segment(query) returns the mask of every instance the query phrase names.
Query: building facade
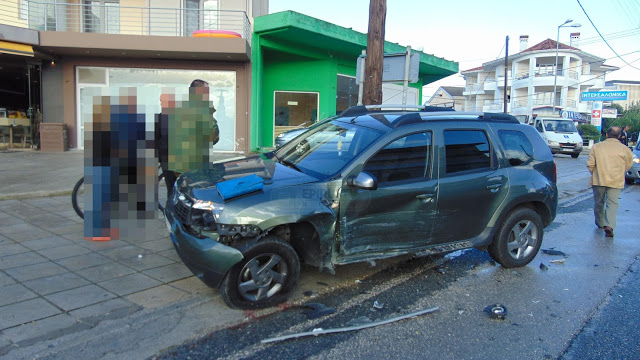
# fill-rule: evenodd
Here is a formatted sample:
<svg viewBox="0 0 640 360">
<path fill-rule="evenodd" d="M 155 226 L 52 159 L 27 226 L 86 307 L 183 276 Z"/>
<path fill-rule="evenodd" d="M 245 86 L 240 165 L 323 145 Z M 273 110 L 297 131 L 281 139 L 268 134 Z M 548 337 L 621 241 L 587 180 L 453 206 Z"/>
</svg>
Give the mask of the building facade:
<svg viewBox="0 0 640 360">
<path fill-rule="evenodd" d="M 292 11 L 286 11 L 256 18 L 252 43 L 253 90 L 252 95 L 252 132 L 251 149 L 273 147 L 275 135 L 292 127 L 309 125 L 314 122 L 337 114 L 358 102 L 358 86 L 356 79 L 357 58 L 367 46 L 367 35 Z M 419 57 L 419 74 L 417 83 L 411 84 L 407 92 L 407 104 L 420 104 L 422 86 L 458 72 L 458 63 L 416 51 L 411 51 Z M 383 104 L 401 104 L 403 100 L 403 86 L 397 83 L 383 83 Z M 407 49 L 399 44 L 385 42 L 385 53 L 402 53 Z"/>
<path fill-rule="evenodd" d="M 548 39 L 531 47 L 527 46 L 528 36 L 522 36 L 520 40 L 521 45 L 520 52 L 508 56 L 506 70 L 504 57 L 461 72 L 466 82 L 464 93 L 465 99 L 464 110 L 469 111 L 503 112 L 506 75 L 507 112 L 519 118 L 521 122 L 528 121 L 533 115 L 564 116 L 580 121 L 589 121 L 591 116 L 591 102 L 580 102 L 580 93 L 588 91 L 598 91 L 604 88 L 606 74 L 619 68 L 603 64 L 605 59 L 587 53 L 574 46 L 567 45 Z M 571 39 L 576 44 L 580 37 L 573 33 Z"/>
<path fill-rule="evenodd" d="M 37 43 L 20 43 L 20 36 L 14 36 L 15 44 L 30 45 L 33 54 L 25 56 L 22 65 L 35 67 L 30 86 L 42 95 L 39 103 L 28 101 L 17 106 L 42 109 L 42 122 L 62 123 L 66 125 L 70 147 L 82 148 L 84 123 L 90 119 L 92 97 L 98 93 L 114 95 L 122 88 L 137 88 L 139 103 L 147 114 L 159 113 L 159 93 L 168 89 L 178 95 L 185 95 L 192 80 L 202 79 L 210 83 L 210 98 L 217 110 L 215 115 L 220 128 L 220 140 L 213 150 L 223 152 L 244 152 L 249 150 L 250 122 L 251 65 L 250 60 L 253 17 L 268 13 L 268 0 L 131 0 L 109 1 L 72 0 L 62 1 L 0 0 L 0 31 L 16 33 L 37 32 Z M 0 58 L 0 62 L 20 62 L 15 59 Z M 202 29 L 207 37 L 194 36 Z"/>
<path fill-rule="evenodd" d="M 445 107 L 452 108 L 456 111 L 463 111 L 465 106 L 464 87 L 446 86 L 440 86 L 434 93 L 425 103 L 425 105 L 432 106 L 440 106 Z"/>
<path fill-rule="evenodd" d="M 627 100 L 615 100 L 613 103 L 621 105 L 624 110 L 631 108 L 632 106 L 636 106 L 640 105 L 640 81 L 620 80 L 606 81 L 606 90 L 627 91 Z"/>
</svg>

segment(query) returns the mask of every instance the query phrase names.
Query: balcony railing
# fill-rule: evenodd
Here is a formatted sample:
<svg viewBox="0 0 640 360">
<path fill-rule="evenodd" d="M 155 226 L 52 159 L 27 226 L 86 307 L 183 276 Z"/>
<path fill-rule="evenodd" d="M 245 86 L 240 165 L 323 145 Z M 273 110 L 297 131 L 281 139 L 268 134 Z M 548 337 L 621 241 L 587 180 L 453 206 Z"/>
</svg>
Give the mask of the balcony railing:
<svg viewBox="0 0 640 360">
<path fill-rule="evenodd" d="M 575 71 L 558 69 L 557 76 L 560 77 L 565 76 L 577 80 L 579 76 L 579 73 Z M 552 70 L 536 70 L 533 74 L 534 77 L 554 77 L 556 73 Z M 516 74 L 515 80 L 520 80 L 525 79 L 530 77 L 530 72 L 522 72 Z"/>
<path fill-rule="evenodd" d="M 57 31 L 136 35 L 177 36 L 189 37 L 197 30 L 222 30 L 235 32 L 250 41 L 251 25 L 246 12 L 233 10 L 217 10 L 186 8 L 135 7 L 121 6 L 117 3 L 106 3 L 106 5 L 59 3 L 32 1 L 22 1 L 20 6 L 10 1 L 0 0 L 0 23 L 44 31 Z"/>
</svg>

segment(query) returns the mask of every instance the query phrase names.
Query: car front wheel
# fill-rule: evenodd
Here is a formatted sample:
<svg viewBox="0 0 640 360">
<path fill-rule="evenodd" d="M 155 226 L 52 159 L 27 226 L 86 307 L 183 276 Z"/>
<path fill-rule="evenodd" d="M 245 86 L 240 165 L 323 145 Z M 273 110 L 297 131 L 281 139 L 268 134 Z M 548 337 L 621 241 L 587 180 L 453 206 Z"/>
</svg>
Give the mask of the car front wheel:
<svg viewBox="0 0 640 360">
<path fill-rule="evenodd" d="M 275 305 L 284 301 L 288 298 L 295 287 L 299 276 L 300 268 L 299 259 L 292 246 L 277 236 L 268 236 L 242 250 L 244 257 L 242 261 L 234 265 L 227 274 L 221 285 L 221 294 L 226 304 L 233 308 L 250 309 L 263 308 Z"/>
<path fill-rule="evenodd" d="M 540 216 L 534 210 L 527 208 L 520 208 L 511 212 L 504 221 L 495 237 L 493 242 L 488 249 L 492 258 L 503 266 L 507 268 L 519 267 L 527 265 L 537 254 L 540 248 L 543 237 L 543 228 Z"/>
</svg>

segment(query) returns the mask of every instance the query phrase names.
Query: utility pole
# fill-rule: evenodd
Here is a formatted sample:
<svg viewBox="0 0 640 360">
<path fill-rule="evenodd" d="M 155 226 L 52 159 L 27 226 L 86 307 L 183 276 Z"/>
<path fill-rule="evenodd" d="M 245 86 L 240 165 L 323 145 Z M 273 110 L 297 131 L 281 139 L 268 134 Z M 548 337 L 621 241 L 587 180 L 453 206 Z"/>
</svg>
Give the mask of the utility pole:
<svg viewBox="0 0 640 360">
<path fill-rule="evenodd" d="M 504 75 L 504 85 L 503 102 L 504 100 L 503 107 L 503 111 L 506 115 L 507 111 L 507 85 L 508 63 L 508 50 L 509 36 L 506 36 L 505 53 Z"/>
<path fill-rule="evenodd" d="M 370 0 L 369 18 L 367 42 L 367 54 L 365 66 L 365 80 L 363 101 L 364 105 L 377 105 L 382 103 L 382 78 L 383 70 L 384 48 L 386 9 L 386 0 Z"/>
</svg>

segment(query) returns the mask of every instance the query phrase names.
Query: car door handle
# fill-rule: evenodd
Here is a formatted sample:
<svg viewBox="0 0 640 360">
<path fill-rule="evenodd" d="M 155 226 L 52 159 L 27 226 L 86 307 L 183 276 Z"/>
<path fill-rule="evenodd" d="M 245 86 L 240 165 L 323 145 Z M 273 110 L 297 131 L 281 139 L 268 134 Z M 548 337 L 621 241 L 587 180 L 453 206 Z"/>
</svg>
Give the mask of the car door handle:
<svg viewBox="0 0 640 360">
<path fill-rule="evenodd" d="M 416 196 L 416 198 L 420 200 L 423 203 L 428 203 L 433 201 L 433 196 L 434 198 L 435 194 L 431 194 L 427 193 L 428 194 L 421 194 Z"/>
<path fill-rule="evenodd" d="M 490 184 L 492 185 L 488 185 L 487 188 L 488 189 L 492 192 L 497 192 L 499 189 L 503 184 Z"/>
</svg>

